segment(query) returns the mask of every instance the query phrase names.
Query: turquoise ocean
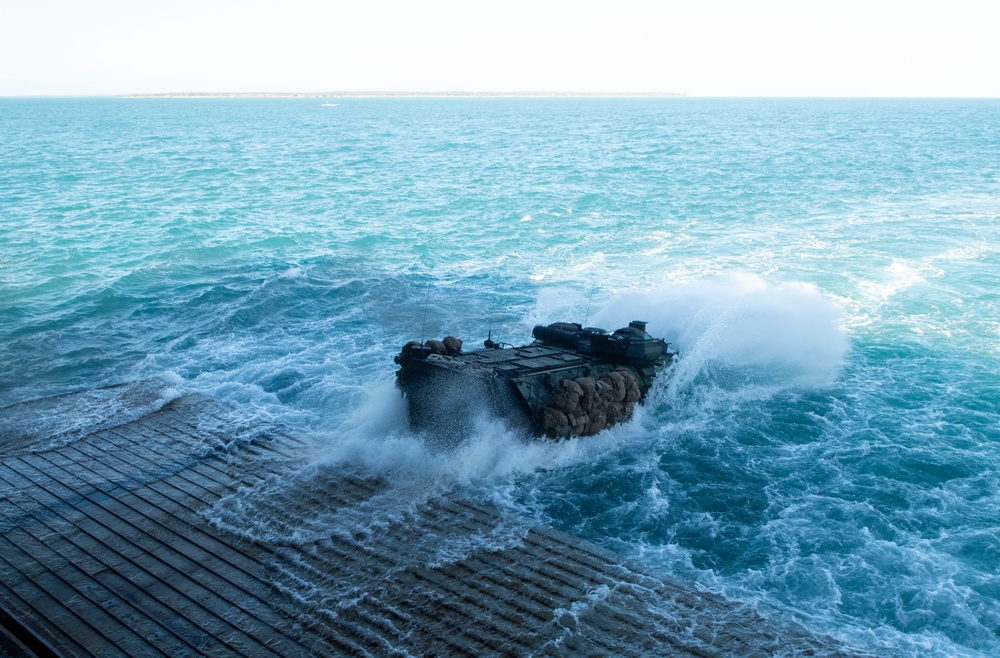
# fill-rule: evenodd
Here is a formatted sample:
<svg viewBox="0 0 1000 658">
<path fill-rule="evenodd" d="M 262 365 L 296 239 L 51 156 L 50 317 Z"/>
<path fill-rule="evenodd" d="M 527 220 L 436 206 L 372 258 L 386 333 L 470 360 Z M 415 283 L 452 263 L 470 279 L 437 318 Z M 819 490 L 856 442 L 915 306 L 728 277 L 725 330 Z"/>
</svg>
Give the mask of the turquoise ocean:
<svg viewBox="0 0 1000 658">
<path fill-rule="evenodd" d="M 345 99 L 323 108 L 321 99 L 0 99 L 0 405 L 127 382 L 145 382 L 146 411 L 188 392 L 235 404 L 246 418 L 281 424 L 313 443 L 299 477 L 320 477 L 332 467 L 369 471 L 397 483 L 410 503 L 419 495 L 463 494 L 500 507 L 513 524 L 546 522 L 606 547 L 640 567 L 684 579 L 879 656 L 1000 656 L 1000 102 L 983 100 L 478 99 Z M 589 438 L 556 443 L 529 439 L 489 418 L 480 419 L 462 445 L 442 452 L 409 431 L 391 360 L 407 340 L 455 335 L 474 347 L 487 337 L 521 345 L 537 322 L 574 321 L 611 329 L 642 319 L 681 353 L 631 422 Z M 85 428 L 110 412 L 99 405 L 47 421 L 56 432 Z M 237 510 L 252 510 L 259 492 L 247 491 Z"/>
</svg>

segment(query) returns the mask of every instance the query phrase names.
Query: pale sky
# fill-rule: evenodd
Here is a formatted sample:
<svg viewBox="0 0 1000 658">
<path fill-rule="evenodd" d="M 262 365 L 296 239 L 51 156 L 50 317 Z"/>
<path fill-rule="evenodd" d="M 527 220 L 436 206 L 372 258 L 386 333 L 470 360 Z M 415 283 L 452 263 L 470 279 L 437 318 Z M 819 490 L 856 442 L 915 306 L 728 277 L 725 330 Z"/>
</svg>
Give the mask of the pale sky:
<svg viewBox="0 0 1000 658">
<path fill-rule="evenodd" d="M 39 95 L 94 95 L 168 92 L 487 91 L 676 92 L 697 96 L 877 96 L 1000 97 L 1000 3 L 996 0 L 933 2 L 884 0 L 790 1 L 786 0 L 650 2 L 511 0 L 490 3 L 426 0 L 421 2 L 284 0 L 273 2 L 222 0 L 0 0 L 0 96 Z"/>
</svg>

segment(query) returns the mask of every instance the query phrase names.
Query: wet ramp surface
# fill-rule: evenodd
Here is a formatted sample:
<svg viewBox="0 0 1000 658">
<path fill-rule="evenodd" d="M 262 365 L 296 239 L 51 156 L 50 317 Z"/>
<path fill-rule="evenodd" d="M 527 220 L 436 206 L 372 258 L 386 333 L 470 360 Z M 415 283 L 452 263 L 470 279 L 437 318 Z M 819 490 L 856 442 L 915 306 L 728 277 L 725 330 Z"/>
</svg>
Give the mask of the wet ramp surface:
<svg viewBox="0 0 1000 658">
<path fill-rule="evenodd" d="M 458 495 L 414 497 L 382 479 L 342 467 L 304 466 L 307 445 L 283 433 L 241 422 L 236 412 L 199 396 L 186 396 L 123 424 L 29 441 L 8 436 L 0 467 L 0 602 L 5 631 L 34 653 L 65 655 L 276 655 L 519 655 L 851 655 L 794 624 L 669 580 L 630 569 L 615 556 L 568 534 L 517 519 Z M 8 428 L 17 426 L 17 413 L 38 413 L 24 405 L 3 410 Z"/>
</svg>

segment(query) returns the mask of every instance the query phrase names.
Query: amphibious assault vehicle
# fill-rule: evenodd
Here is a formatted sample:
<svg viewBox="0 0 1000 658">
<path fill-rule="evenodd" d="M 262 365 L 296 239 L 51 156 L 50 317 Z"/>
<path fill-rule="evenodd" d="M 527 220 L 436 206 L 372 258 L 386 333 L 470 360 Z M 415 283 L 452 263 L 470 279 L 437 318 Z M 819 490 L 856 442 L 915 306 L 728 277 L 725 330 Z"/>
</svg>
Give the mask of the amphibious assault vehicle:
<svg viewBox="0 0 1000 658">
<path fill-rule="evenodd" d="M 612 331 L 563 322 L 535 326 L 531 345 L 517 347 L 486 340 L 483 349 L 462 351 L 462 341 L 450 335 L 441 341 L 408 342 L 394 360 L 399 366 L 396 382 L 408 402 L 411 427 L 439 438 L 457 440 L 466 434 L 476 413 L 485 411 L 529 432 L 555 438 L 591 435 L 630 418 L 635 404 L 645 397 L 658 370 L 670 364 L 676 355 L 665 342 L 647 334 L 645 321 L 632 321 L 628 327 Z"/>
</svg>

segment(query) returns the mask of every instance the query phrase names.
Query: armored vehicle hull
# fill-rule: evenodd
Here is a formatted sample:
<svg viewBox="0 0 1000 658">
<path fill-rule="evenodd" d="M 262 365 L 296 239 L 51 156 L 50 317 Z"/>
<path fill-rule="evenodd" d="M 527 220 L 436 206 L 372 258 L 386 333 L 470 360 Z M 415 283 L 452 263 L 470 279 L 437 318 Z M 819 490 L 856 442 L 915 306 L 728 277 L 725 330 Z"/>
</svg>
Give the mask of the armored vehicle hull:
<svg viewBox="0 0 1000 658">
<path fill-rule="evenodd" d="M 515 347 L 486 341 L 484 350 L 462 351 L 462 342 L 450 336 L 443 341 L 409 342 L 395 359 L 400 366 L 396 382 L 408 402 L 411 427 L 440 438 L 459 440 L 466 435 L 476 414 L 486 412 L 528 432 L 553 438 L 593 435 L 605 428 L 627 420 L 649 390 L 658 371 L 670 364 L 675 355 L 664 341 L 647 335 L 644 322 L 636 321 L 612 333 L 567 322 L 535 326 L 531 345 Z"/>
</svg>

